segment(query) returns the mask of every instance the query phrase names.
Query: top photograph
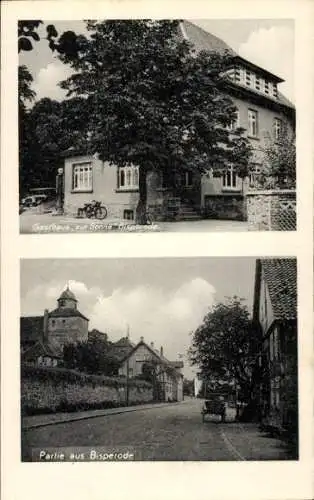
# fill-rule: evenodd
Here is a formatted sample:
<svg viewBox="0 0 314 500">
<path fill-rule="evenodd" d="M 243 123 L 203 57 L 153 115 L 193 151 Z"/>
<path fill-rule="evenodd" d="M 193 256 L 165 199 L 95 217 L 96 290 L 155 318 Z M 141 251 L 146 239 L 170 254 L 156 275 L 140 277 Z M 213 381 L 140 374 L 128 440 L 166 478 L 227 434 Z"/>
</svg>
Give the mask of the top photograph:
<svg viewBox="0 0 314 500">
<path fill-rule="evenodd" d="M 296 231 L 296 169 L 294 83 L 294 20 L 263 19 L 175 20 L 138 19 L 134 20 L 102 20 L 68 21 L 24 20 L 18 22 L 19 180 L 19 207 L 20 233 L 115 233 L 285 231 Z"/>
</svg>

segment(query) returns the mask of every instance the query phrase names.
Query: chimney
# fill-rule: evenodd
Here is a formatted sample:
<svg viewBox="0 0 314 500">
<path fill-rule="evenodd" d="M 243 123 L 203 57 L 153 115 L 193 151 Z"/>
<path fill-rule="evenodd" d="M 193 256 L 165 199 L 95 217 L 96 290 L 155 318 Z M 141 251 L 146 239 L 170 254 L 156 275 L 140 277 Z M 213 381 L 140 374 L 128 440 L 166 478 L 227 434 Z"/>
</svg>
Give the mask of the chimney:
<svg viewBox="0 0 314 500">
<path fill-rule="evenodd" d="M 153 350 L 154 348 L 154 342 L 151 342 L 150 345 Z"/>
<path fill-rule="evenodd" d="M 140 338 L 141 343 L 142 342 L 144 342 L 144 337 L 142 335 Z"/>
<path fill-rule="evenodd" d="M 48 309 L 46 309 L 44 310 L 43 327 L 43 343 L 47 343 L 48 341 L 48 313 L 49 315 Z"/>
<path fill-rule="evenodd" d="M 160 355 L 163 356 L 163 346 L 161 346 L 160 349 Z"/>
</svg>

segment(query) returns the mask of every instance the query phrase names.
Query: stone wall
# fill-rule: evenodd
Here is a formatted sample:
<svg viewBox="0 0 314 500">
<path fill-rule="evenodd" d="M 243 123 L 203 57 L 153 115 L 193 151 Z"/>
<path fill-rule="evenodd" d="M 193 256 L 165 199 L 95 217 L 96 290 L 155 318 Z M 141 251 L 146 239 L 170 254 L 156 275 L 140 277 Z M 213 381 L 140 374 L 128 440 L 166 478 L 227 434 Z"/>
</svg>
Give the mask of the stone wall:
<svg viewBox="0 0 314 500">
<path fill-rule="evenodd" d="M 231 220 L 246 220 L 246 214 L 245 197 L 241 194 L 236 193 L 232 194 L 228 193 L 217 195 L 205 195 L 204 200 L 204 206 L 203 215 L 207 218 Z"/>
<path fill-rule="evenodd" d="M 88 375 L 60 368 L 50 368 L 23 366 L 21 376 L 21 408 L 22 414 L 32 413 L 64 411 L 71 409 L 85 409 L 99 407 L 107 407 L 124 406 L 126 401 L 126 379 L 122 377 L 107 377 Z M 129 380 L 129 404 L 150 403 L 153 399 L 153 394 L 152 387 L 149 383 L 139 380 Z"/>
<path fill-rule="evenodd" d="M 296 230 L 296 222 L 297 218 L 296 211 L 296 194 L 295 190 L 271 190 L 267 191 L 250 191 L 246 193 L 247 203 L 248 229 L 251 230 L 260 230 L 269 231 L 267 230 L 283 231 Z"/>
</svg>

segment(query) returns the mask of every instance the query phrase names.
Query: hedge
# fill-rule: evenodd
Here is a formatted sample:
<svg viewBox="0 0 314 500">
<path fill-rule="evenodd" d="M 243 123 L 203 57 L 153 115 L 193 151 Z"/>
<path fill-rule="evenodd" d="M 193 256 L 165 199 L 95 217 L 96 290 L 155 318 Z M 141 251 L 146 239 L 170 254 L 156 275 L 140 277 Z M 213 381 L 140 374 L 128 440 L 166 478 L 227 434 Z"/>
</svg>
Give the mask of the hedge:
<svg viewBox="0 0 314 500">
<path fill-rule="evenodd" d="M 27 365 L 21 365 L 21 379 L 36 378 L 41 381 L 49 381 L 55 383 L 65 382 L 68 383 L 77 383 L 83 385 L 90 384 L 105 385 L 109 387 L 114 387 L 118 388 L 121 386 L 125 387 L 126 383 L 126 377 L 110 377 L 102 375 L 93 375 L 59 367 L 38 367 Z M 150 383 L 144 380 L 136 379 L 129 379 L 129 387 L 148 388 L 153 387 Z"/>
</svg>

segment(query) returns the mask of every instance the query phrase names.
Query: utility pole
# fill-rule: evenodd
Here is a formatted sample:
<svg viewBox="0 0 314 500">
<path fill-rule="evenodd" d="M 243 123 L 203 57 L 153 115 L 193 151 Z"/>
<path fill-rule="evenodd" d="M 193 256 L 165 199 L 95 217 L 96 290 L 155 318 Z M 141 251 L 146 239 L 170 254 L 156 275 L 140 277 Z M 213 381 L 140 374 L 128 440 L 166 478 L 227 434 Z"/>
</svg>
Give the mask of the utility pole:
<svg viewBox="0 0 314 500">
<path fill-rule="evenodd" d="M 129 406 L 129 357 L 128 355 L 126 362 L 126 406 Z M 127 338 L 129 341 L 129 324 L 127 324 Z"/>
<path fill-rule="evenodd" d="M 126 406 L 129 406 L 129 356 L 127 359 L 127 364 L 126 369 L 127 367 L 126 382 Z"/>
</svg>

